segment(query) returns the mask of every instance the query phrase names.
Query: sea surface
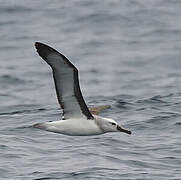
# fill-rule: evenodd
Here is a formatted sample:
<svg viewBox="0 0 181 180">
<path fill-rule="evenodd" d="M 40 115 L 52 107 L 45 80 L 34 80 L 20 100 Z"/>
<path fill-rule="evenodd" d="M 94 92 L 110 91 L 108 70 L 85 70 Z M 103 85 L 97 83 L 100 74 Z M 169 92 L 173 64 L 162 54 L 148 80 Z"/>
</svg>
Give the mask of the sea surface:
<svg viewBox="0 0 181 180">
<path fill-rule="evenodd" d="M 181 0 L 108 0 L 101 1 L 91 0 L 38 0 L 25 1 L 21 0 L 0 0 L 0 179 L 17 180 L 52 180 L 56 179 L 99 180 L 181 180 Z M 40 58 L 36 52 L 34 45 L 36 41 L 45 43 L 55 48 L 65 55 L 79 70 L 81 89 L 88 106 L 101 105 L 111 105 L 110 109 L 101 112 L 100 116 L 112 118 L 124 127 L 132 131 L 132 136 L 122 133 L 112 133 L 96 136 L 74 137 L 48 132 L 33 128 L 32 125 L 39 122 L 53 121 L 61 119 L 61 111 L 57 102 L 51 70 L 47 64 Z"/>
</svg>

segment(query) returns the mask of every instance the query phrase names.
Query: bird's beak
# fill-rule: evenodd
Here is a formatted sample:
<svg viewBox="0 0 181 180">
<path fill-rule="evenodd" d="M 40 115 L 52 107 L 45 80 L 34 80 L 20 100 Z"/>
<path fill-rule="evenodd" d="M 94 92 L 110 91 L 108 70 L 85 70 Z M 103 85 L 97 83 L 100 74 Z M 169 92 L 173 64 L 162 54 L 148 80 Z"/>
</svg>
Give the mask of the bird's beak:
<svg viewBox="0 0 181 180">
<path fill-rule="evenodd" d="M 117 130 L 121 132 L 127 133 L 127 134 L 131 135 L 131 131 L 128 130 L 121 127 L 122 126 L 117 125 Z"/>
</svg>

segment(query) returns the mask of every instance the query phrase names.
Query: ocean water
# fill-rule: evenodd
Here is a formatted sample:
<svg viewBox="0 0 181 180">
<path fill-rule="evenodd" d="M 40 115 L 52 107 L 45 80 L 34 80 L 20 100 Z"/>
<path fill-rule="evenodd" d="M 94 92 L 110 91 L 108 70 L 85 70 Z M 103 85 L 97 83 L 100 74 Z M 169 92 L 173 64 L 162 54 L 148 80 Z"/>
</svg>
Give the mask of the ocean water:
<svg viewBox="0 0 181 180">
<path fill-rule="evenodd" d="M 53 1 L 49 0 L 30 1 L 16 0 L 0 0 L 0 140 L 0 179 L 21 180 L 28 179 L 55 179 L 128 180 L 145 180 L 166 179 L 177 180 L 181 179 L 181 9 L 181 0 L 125 0 L 121 1 L 117 0 L 92 1 L 86 0 Z M 72 137 L 39 130 L 31 127 L 35 123 L 61 119 L 61 112 L 57 102 L 51 71 L 47 64 L 39 57 L 35 50 L 34 44 L 37 40 L 55 48 L 68 57 L 73 64 L 79 68 L 81 88 L 88 106 L 110 104 L 110 109 L 103 111 L 100 115 L 114 119 L 124 127 L 133 131 L 131 136 L 121 133 L 110 133 L 98 136 L 78 137 Z"/>
</svg>

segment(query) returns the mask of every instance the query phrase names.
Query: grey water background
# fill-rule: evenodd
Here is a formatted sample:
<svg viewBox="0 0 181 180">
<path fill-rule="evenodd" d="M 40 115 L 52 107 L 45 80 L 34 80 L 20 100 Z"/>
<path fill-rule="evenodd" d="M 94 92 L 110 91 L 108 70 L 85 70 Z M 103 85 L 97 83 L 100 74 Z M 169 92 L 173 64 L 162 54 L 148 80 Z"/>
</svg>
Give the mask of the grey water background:
<svg viewBox="0 0 181 180">
<path fill-rule="evenodd" d="M 0 0 L 0 140 L 0 179 L 107 179 L 111 180 L 130 179 L 181 179 L 181 0 L 122 0 L 105 1 L 75 0 L 66 1 L 50 0 L 29 1 L 17 0 Z M 79 70 L 81 87 L 87 104 L 91 106 L 109 104 L 111 108 L 102 112 L 101 116 L 113 118 L 125 127 L 131 130 L 133 134 L 131 136 L 121 133 L 111 133 L 98 136 L 74 137 L 42 131 L 31 127 L 35 123 L 61 119 L 61 113 L 57 101 L 51 71 L 47 64 L 37 55 L 34 46 L 35 41 L 47 43 L 67 56 Z"/>
</svg>

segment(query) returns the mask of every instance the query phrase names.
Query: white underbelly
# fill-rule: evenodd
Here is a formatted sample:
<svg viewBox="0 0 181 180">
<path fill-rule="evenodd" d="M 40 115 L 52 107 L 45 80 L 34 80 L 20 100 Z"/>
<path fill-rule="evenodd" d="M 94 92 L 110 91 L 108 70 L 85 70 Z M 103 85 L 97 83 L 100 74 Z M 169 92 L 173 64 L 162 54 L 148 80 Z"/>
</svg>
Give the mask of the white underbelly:
<svg viewBox="0 0 181 180">
<path fill-rule="evenodd" d="M 49 131 L 57 133 L 66 134 L 64 135 L 81 136 L 85 136 L 102 134 L 103 132 L 97 125 L 94 121 L 94 120 L 63 120 L 59 121 L 56 121 L 48 123 L 47 126 L 46 130 Z"/>
</svg>

